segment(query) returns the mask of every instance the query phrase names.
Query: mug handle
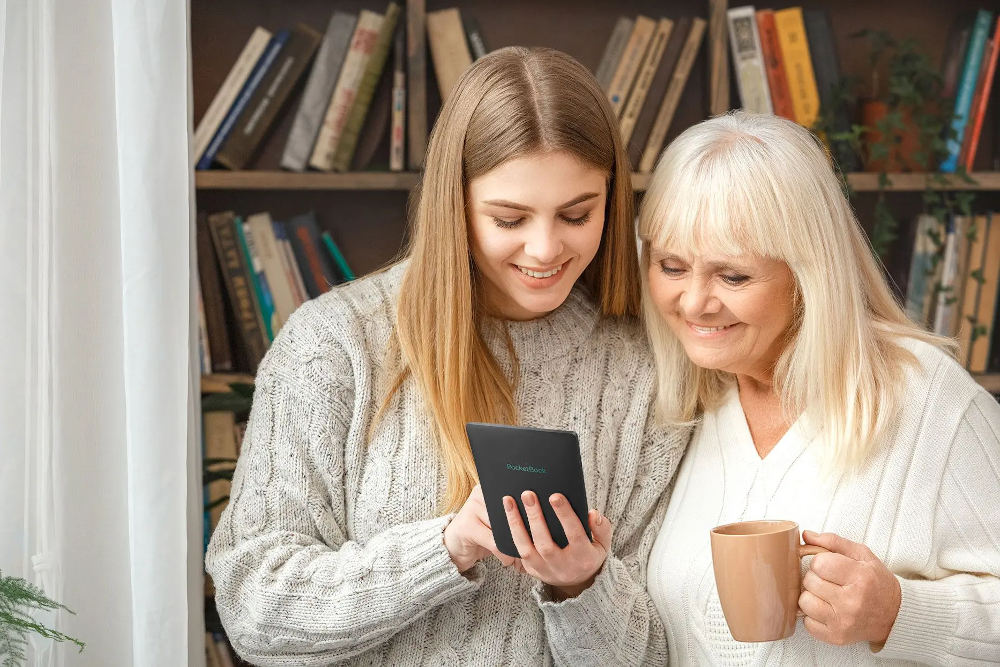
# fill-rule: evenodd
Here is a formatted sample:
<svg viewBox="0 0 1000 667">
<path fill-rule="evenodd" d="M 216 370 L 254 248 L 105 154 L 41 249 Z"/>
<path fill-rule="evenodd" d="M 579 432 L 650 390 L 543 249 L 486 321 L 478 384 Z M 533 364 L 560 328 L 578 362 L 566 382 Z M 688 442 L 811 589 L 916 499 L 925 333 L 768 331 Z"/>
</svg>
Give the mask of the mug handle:
<svg viewBox="0 0 1000 667">
<path fill-rule="evenodd" d="M 820 553 L 827 553 L 830 551 L 823 547 L 816 545 L 806 545 L 800 544 L 798 547 L 798 555 L 799 559 L 808 556 L 816 555 Z M 804 612 L 800 609 L 797 609 L 796 614 L 798 618 L 805 616 Z M 800 593 L 803 590 L 800 586 Z"/>
</svg>

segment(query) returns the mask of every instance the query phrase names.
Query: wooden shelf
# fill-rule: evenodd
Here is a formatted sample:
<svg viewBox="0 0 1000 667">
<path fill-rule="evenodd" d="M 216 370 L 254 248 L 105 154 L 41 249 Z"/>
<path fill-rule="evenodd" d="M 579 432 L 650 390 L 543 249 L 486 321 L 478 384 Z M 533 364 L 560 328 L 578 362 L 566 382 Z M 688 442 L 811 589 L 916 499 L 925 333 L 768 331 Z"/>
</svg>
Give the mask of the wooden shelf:
<svg viewBox="0 0 1000 667">
<path fill-rule="evenodd" d="M 978 374 L 973 376 L 978 383 L 991 393 L 996 394 L 1000 394 L 1000 373 L 990 373 L 986 374 Z"/>
<path fill-rule="evenodd" d="M 421 175 L 417 172 L 298 173 L 281 171 L 233 171 L 210 170 L 196 172 L 196 188 L 203 190 L 411 190 L 419 181 Z M 970 175 L 976 183 L 968 183 L 954 176 L 948 176 L 946 185 L 933 185 L 938 189 L 1000 191 L 1000 172 L 977 172 Z M 890 191 L 924 191 L 929 173 L 898 173 L 889 175 L 892 184 L 886 188 Z M 855 172 L 848 174 L 848 182 L 856 192 L 878 191 L 878 173 Z M 638 192 L 645 191 L 650 177 L 649 173 L 637 173 L 632 175 L 633 188 Z"/>
</svg>

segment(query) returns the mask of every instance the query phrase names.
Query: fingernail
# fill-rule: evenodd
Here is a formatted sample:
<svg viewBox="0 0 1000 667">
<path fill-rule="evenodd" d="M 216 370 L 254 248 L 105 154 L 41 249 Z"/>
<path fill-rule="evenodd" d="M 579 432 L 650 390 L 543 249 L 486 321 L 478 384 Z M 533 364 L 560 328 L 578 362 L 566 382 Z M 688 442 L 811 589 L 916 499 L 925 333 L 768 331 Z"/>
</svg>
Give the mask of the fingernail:
<svg viewBox="0 0 1000 667">
<path fill-rule="evenodd" d="M 561 507 L 563 503 L 562 495 L 557 494 L 553 494 L 550 498 L 550 504 L 554 507 Z"/>
<path fill-rule="evenodd" d="M 595 511 L 596 515 L 595 524 L 600 526 L 603 522 L 603 517 L 600 513 Z"/>
<path fill-rule="evenodd" d="M 535 503 L 534 494 L 531 492 L 524 492 L 522 495 L 522 500 L 525 506 L 533 507 Z"/>
<path fill-rule="evenodd" d="M 514 500 L 509 496 L 503 496 L 503 505 L 506 511 L 512 511 L 514 508 Z"/>
</svg>

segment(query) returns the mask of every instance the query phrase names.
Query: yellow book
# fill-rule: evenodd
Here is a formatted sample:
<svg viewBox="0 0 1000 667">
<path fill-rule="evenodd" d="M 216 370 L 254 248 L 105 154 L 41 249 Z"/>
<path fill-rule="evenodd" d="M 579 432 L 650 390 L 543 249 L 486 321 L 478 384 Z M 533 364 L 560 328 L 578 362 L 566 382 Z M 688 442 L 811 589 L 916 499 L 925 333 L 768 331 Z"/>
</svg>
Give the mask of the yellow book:
<svg viewBox="0 0 1000 667">
<path fill-rule="evenodd" d="M 791 99 L 796 122 L 805 127 L 812 127 L 819 114 L 819 97 L 813 69 L 803 19 L 801 7 L 792 7 L 774 12 L 775 20 L 781 52 L 788 81 Z"/>
</svg>

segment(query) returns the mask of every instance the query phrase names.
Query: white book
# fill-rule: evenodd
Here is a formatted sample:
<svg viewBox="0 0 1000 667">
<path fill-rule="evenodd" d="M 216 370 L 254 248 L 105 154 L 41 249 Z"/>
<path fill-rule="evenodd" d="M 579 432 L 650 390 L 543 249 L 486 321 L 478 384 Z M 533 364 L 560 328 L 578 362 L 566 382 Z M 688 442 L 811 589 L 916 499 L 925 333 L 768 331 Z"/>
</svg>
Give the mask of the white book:
<svg viewBox="0 0 1000 667">
<path fill-rule="evenodd" d="M 261 27 L 257 27 L 252 34 L 199 123 L 193 138 L 192 165 L 198 163 L 260 57 L 266 48 L 272 36 L 271 32 Z"/>
<path fill-rule="evenodd" d="M 275 335 L 294 310 L 296 306 L 291 286 L 283 266 L 281 257 L 274 234 L 271 216 L 264 212 L 249 216 L 245 224 L 249 227 L 254 246 L 255 263 L 258 257 L 271 292 L 278 326 L 274 331 Z"/>
<path fill-rule="evenodd" d="M 753 6 L 742 6 L 728 9 L 727 14 L 730 43 L 740 98 L 744 109 L 759 113 L 769 113 L 773 112 L 763 55 Z"/>
<path fill-rule="evenodd" d="M 300 269 L 295 258 L 294 252 L 288 239 L 280 239 L 279 244 L 284 255 L 286 263 L 292 276 L 296 294 L 296 298 L 299 306 L 309 300 L 309 296 L 304 284 Z"/>
</svg>

